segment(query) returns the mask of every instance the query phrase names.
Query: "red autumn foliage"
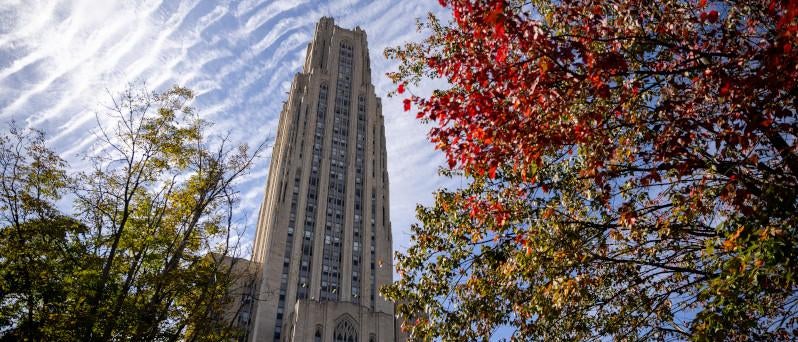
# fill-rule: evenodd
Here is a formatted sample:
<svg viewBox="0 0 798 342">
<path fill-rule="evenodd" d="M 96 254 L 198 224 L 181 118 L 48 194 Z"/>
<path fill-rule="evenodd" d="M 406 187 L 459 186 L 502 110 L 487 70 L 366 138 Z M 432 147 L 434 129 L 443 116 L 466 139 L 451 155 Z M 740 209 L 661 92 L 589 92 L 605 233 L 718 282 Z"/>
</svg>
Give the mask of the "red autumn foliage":
<svg viewBox="0 0 798 342">
<path fill-rule="evenodd" d="M 430 312 L 417 337 L 478 337 L 499 324 L 513 324 L 521 337 L 556 336 L 565 340 L 664 336 L 713 340 L 786 338 L 798 324 L 798 283 L 793 275 L 798 271 L 798 231 L 798 53 L 798 0 L 712 1 L 541 1 L 449 0 L 440 3 L 453 13 L 447 25 L 432 17 L 426 27 L 432 34 L 425 40 L 386 52 L 403 62 L 398 71 L 389 75 L 404 86 L 429 78 L 443 78 L 451 85 L 426 97 L 412 97 L 403 103 L 407 112 L 414 103 L 420 120 L 433 124 L 429 138 L 446 156 L 449 168 L 474 180 L 465 190 L 439 192 L 435 207 L 418 210 L 422 227 L 415 227 L 415 244 L 396 265 L 408 277 L 395 287 L 397 297 Z M 455 293 L 451 301 L 460 304 L 450 311 L 426 294 L 431 282 L 440 287 L 440 293 Z M 444 250 L 462 259 L 437 263 L 426 258 Z M 478 264 L 489 249 L 501 255 L 493 264 Z M 692 317 L 675 324 L 672 317 L 690 310 Z M 646 298 L 634 305 L 635 296 L 619 300 L 630 293 Z M 462 241 L 481 246 L 470 253 Z M 440 243 L 432 253 L 427 248 L 432 240 Z M 453 277 L 464 263 L 468 270 Z M 629 317 L 644 317 L 630 323 Z"/>
<path fill-rule="evenodd" d="M 669 4 L 659 22 L 647 23 L 644 14 L 647 6 L 633 2 L 599 5 L 589 1 L 568 1 L 544 18 L 547 22 L 560 24 L 564 31 L 546 31 L 545 26 L 521 8 L 513 8 L 501 1 L 448 1 L 458 27 L 443 34 L 447 49 L 429 51 L 425 65 L 463 91 L 440 92 L 427 99 L 416 98 L 421 117 L 439 123 L 429 137 L 448 156 L 449 164 L 476 175 L 487 175 L 494 164 L 522 170 L 543 165 L 543 157 L 554 152 L 578 148 L 585 151 L 586 175 L 600 182 L 618 176 L 620 166 L 632 157 L 637 167 L 660 174 L 672 172 L 685 176 L 713 168 L 719 172 L 700 176 L 713 183 L 729 181 L 729 177 L 781 170 L 792 177 L 798 176 L 798 164 L 794 141 L 798 129 L 795 122 L 795 99 L 798 59 L 791 47 L 797 40 L 796 1 L 755 2 L 744 10 L 706 2 Z M 743 183 L 735 185 L 723 198 L 743 204 L 753 190 Z M 631 151 L 618 141 L 620 129 L 624 135 L 635 135 L 635 144 L 647 147 Z"/>
</svg>

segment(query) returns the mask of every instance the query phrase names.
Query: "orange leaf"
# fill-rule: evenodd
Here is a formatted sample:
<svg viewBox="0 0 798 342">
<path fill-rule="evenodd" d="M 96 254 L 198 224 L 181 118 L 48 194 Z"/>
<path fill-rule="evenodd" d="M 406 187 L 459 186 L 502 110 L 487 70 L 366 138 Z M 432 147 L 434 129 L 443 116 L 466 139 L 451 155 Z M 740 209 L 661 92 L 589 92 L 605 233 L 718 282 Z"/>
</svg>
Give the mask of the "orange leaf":
<svg viewBox="0 0 798 342">
<path fill-rule="evenodd" d="M 494 165 L 490 167 L 489 172 L 489 177 L 492 179 L 494 179 L 496 175 L 497 165 Z"/>
</svg>

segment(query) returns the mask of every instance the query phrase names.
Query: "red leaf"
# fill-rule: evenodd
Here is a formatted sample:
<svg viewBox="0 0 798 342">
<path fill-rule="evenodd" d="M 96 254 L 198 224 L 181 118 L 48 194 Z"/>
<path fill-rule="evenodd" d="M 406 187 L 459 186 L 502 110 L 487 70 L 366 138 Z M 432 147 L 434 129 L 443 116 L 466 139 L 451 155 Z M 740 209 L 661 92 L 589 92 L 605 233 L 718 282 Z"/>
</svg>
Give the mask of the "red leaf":
<svg viewBox="0 0 798 342">
<path fill-rule="evenodd" d="M 497 165 L 492 165 L 489 170 L 489 176 L 491 179 L 495 179 L 496 175 Z"/>
<path fill-rule="evenodd" d="M 728 95 L 730 91 L 731 87 L 730 82 L 728 82 L 728 81 L 724 83 L 719 90 L 719 95 L 722 97 L 724 97 Z"/>
<path fill-rule="evenodd" d="M 501 23 L 497 23 L 494 27 L 495 34 L 496 38 L 502 39 L 505 38 L 505 28 L 503 24 Z"/>
<path fill-rule="evenodd" d="M 403 104 L 404 102 L 404 111 L 409 111 L 411 108 L 411 100 L 409 99 L 404 99 Z"/>
<path fill-rule="evenodd" d="M 503 13 L 503 4 L 502 2 L 498 2 L 491 11 L 487 14 L 485 18 L 485 22 L 491 24 L 497 24 Z"/>
<path fill-rule="evenodd" d="M 711 23 L 713 23 L 717 22 L 718 18 L 718 12 L 715 10 L 711 10 L 707 15 L 707 20 Z"/>
<path fill-rule="evenodd" d="M 447 5 L 445 0 L 440 0 L 438 1 L 441 6 L 446 7 L 446 5 Z"/>
<path fill-rule="evenodd" d="M 507 55 L 507 47 L 504 45 L 502 45 L 497 51 L 496 57 L 496 61 L 500 63 L 502 63 L 506 61 Z"/>
<path fill-rule="evenodd" d="M 397 92 L 400 94 L 404 93 L 405 89 L 404 86 L 403 82 L 401 85 L 400 83 L 397 89 Z"/>
<path fill-rule="evenodd" d="M 706 6 L 706 2 L 708 1 L 704 0 L 699 0 L 698 4 L 698 8 L 704 8 Z"/>
<path fill-rule="evenodd" d="M 608 85 L 603 83 L 598 87 L 597 91 L 597 95 L 602 98 L 608 98 L 610 95 L 610 89 Z"/>
</svg>

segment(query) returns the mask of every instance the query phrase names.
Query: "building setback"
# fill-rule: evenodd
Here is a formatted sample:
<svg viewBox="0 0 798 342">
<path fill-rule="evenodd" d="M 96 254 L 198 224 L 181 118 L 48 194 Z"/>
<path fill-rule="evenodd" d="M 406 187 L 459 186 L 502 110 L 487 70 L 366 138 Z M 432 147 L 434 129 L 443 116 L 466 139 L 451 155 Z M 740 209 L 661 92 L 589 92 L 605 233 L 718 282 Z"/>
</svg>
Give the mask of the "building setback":
<svg viewBox="0 0 798 342">
<path fill-rule="evenodd" d="M 392 281 L 392 251 L 384 125 L 380 100 L 375 94 L 371 79 L 366 33 L 361 29 L 348 30 L 335 26 L 332 18 L 322 18 L 317 25 L 313 41 L 308 46 L 303 70 L 295 76 L 280 117 L 264 199 L 259 214 L 253 258 L 261 267 L 260 278 L 250 336 L 253 341 L 392 341 L 396 339 L 393 304 L 378 296 L 379 287 Z"/>
</svg>

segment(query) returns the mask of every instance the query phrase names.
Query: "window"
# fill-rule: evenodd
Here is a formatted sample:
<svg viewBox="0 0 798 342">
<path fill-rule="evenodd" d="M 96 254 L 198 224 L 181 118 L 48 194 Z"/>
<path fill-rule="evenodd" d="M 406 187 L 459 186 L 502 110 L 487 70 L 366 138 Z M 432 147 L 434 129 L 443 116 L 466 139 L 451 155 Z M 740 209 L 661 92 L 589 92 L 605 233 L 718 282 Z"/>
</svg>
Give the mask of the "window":
<svg viewBox="0 0 798 342">
<path fill-rule="evenodd" d="M 322 340 L 322 336 L 321 327 L 317 327 L 316 330 L 314 337 L 314 342 L 321 342 Z"/>
<path fill-rule="evenodd" d="M 347 317 L 340 321 L 337 325 L 334 332 L 334 342 L 354 342 L 358 341 L 358 337 L 356 328 L 352 321 Z"/>
</svg>

